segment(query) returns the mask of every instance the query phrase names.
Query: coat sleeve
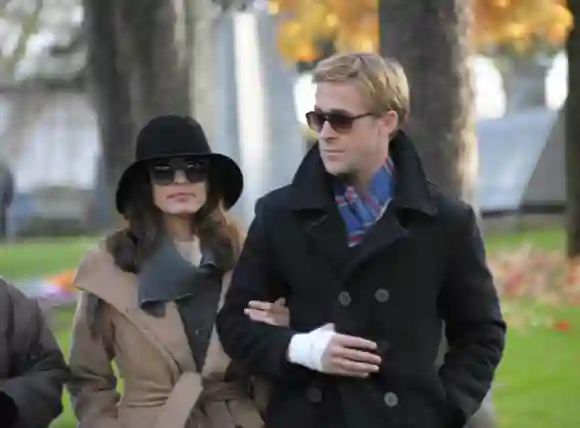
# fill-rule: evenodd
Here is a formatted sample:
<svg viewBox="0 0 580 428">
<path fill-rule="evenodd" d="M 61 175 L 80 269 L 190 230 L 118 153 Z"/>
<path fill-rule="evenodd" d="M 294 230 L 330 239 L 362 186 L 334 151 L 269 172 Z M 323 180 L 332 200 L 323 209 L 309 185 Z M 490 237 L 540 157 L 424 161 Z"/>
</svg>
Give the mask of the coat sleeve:
<svg viewBox="0 0 580 428">
<path fill-rule="evenodd" d="M 275 326 L 253 321 L 248 318 L 244 312 L 251 300 L 272 301 L 279 297 L 284 297 L 283 278 L 275 267 L 268 239 L 268 211 L 263 198 L 256 205 L 256 215 L 249 229 L 242 252 L 234 270 L 229 288 L 224 303 L 217 317 L 216 326 L 224 350 L 233 359 L 243 364 L 254 374 L 258 374 L 273 378 L 288 380 L 298 374 L 301 368 L 288 362 L 286 355 L 290 341 L 295 332 L 289 327 Z"/>
<path fill-rule="evenodd" d="M 89 427 L 94 428 L 115 428 L 118 424 L 117 404 L 120 396 L 116 390 L 117 379 L 112 368 L 112 361 L 114 357 L 113 338 L 113 325 L 106 313 L 107 306 L 95 296 L 82 290 L 80 294 L 73 323 L 69 365 L 71 373 L 71 378 L 68 384 L 72 405 L 79 424 L 79 428 Z"/>
<path fill-rule="evenodd" d="M 449 402 L 451 419 L 449 428 L 461 428 L 478 409 L 489 390 L 504 349 L 506 326 L 502 316 L 499 300 L 490 271 L 487 265 L 483 241 L 480 234 L 474 211 L 464 204 L 458 224 L 459 229 L 455 245 L 452 251 L 448 276 L 441 293 L 439 303 L 441 313 L 446 325 L 446 332 L 449 348 L 439 374 Z"/>
<path fill-rule="evenodd" d="M 28 298 L 14 287 L 8 285 L 8 296 L 11 301 L 9 313 L 12 325 L 9 347 L 11 356 L 11 377 L 4 381 L 0 381 L 0 392 L 11 400 L 13 404 L 15 420 L 12 426 L 16 428 L 45 428 L 62 413 L 62 391 L 68 376 L 68 371 L 61 351 L 49 327 L 37 302 Z"/>
</svg>

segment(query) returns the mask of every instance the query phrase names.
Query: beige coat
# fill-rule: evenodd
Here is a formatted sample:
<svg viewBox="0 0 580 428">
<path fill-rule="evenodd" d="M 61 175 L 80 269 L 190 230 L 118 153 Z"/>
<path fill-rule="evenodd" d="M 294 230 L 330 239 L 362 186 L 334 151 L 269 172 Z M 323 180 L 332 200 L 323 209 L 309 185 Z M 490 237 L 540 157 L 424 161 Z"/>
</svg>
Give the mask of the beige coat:
<svg viewBox="0 0 580 428">
<path fill-rule="evenodd" d="M 73 377 L 69 385 L 74 409 L 80 428 L 261 428 L 263 423 L 255 407 L 246 394 L 242 381 L 225 383 L 223 379 L 224 373 L 230 363 L 221 346 L 214 330 L 203 370 L 200 374 L 192 357 L 180 317 L 174 304 L 167 302 L 166 315 L 161 318 L 152 317 L 138 307 L 136 276 L 122 271 L 115 266 L 112 257 L 100 246 L 88 254 L 79 268 L 74 283 L 81 291 L 74 322 L 69 364 Z M 99 336 L 91 334 L 87 317 L 88 292 L 97 296 L 102 300 L 97 313 Z M 116 363 L 120 376 L 124 381 L 124 389 L 120 396 L 116 391 L 116 377 L 111 364 L 112 359 Z M 231 275 L 224 276 L 221 304 Z"/>
</svg>

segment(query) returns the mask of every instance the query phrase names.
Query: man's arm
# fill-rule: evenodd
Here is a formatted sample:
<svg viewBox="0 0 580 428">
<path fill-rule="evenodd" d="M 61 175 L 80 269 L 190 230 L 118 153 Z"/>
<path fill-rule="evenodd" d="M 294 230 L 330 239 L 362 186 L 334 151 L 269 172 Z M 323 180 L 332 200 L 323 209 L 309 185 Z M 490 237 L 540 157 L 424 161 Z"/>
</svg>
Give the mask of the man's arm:
<svg viewBox="0 0 580 428">
<path fill-rule="evenodd" d="M 68 376 L 68 371 L 61 351 L 52 333 L 44 319 L 42 312 L 35 300 L 29 299 L 11 285 L 7 285 L 12 308 L 11 312 L 13 325 L 8 344 L 11 357 L 12 377 L 0 382 L 0 393 L 4 396 L 5 403 L 13 402 L 15 412 L 14 428 L 45 428 L 62 413 L 62 390 Z"/>
<path fill-rule="evenodd" d="M 216 326 L 224 350 L 231 358 L 245 364 L 253 373 L 278 378 L 286 378 L 288 370 L 305 370 L 297 366 L 291 365 L 287 360 L 287 350 L 292 337 L 296 333 L 289 326 L 277 326 L 251 320 L 244 312 L 250 301 L 273 301 L 283 296 L 283 279 L 275 267 L 267 235 L 273 230 L 268 227 L 268 213 L 263 198 L 256 205 L 256 215 L 250 227 L 242 252 L 234 270 L 229 289 L 226 295 L 224 304 L 217 317 Z"/>
<path fill-rule="evenodd" d="M 445 361 L 439 372 L 451 409 L 452 419 L 448 428 L 461 428 L 478 409 L 489 390 L 504 349 L 506 325 L 502 317 L 499 301 L 490 271 L 487 266 L 483 241 L 481 237 L 473 210 L 465 205 L 458 226 L 459 230 L 450 261 L 449 273 L 439 298 L 440 312 L 446 324 L 446 334 L 449 346 L 449 350 L 445 357 Z"/>
</svg>

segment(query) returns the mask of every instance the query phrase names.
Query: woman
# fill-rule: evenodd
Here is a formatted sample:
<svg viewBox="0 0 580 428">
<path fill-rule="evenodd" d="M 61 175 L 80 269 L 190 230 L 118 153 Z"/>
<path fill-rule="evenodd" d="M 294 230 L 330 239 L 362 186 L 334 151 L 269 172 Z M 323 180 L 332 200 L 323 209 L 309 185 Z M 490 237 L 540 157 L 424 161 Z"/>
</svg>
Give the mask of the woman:
<svg viewBox="0 0 580 428">
<path fill-rule="evenodd" d="M 191 118 L 164 116 L 153 119 L 143 128 L 137 139 L 136 160 L 121 176 L 116 196 L 116 208 L 126 219 L 127 227 L 114 233 L 88 254 L 78 270 L 74 284 L 81 292 L 74 322 L 69 365 L 73 376 L 69 386 L 74 410 L 82 428 L 194 428 L 255 428 L 263 425 L 255 406 L 248 396 L 248 377 L 226 357 L 217 338 L 213 324 L 229 282 L 230 273 L 240 251 L 243 233 L 224 213 L 240 198 L 244 178 L 234 161 L 223 155 L 212 153 L 201 126 Z M 110 363 L 114 360 L 125 385 L 121 396 L 116 391 L 116 376 Z"/>
</svg>

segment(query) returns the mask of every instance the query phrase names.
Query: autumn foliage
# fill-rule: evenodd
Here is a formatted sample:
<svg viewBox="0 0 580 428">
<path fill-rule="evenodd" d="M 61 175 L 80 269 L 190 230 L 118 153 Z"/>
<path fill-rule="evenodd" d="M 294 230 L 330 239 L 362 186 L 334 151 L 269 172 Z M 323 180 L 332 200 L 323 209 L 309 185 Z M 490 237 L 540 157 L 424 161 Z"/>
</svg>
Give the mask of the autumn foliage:
<svg viewBox="0 0 580 428">
<path fill-rule="evenodd" d="M 320 40 L 333 40 L 337 50 L 377 50 L 379 37 L 378 0 L 269 0 L 270 11 L 280 19 L 278 30 L 278 47 L 284 57 L 293 61 L 311 61 L 319 56 L 318 44 Z M 525 49 L 534 41 L 540 39 L 553 44 L 560 44 L 565 38 L 572 21 L 571 15 L 566 7 L 566 0 L 465 0 L 473 2 L 473 41 L 477 48 L 484 48 L 494 44 L 511 44 L 520 49 Z"/>
</svg>

